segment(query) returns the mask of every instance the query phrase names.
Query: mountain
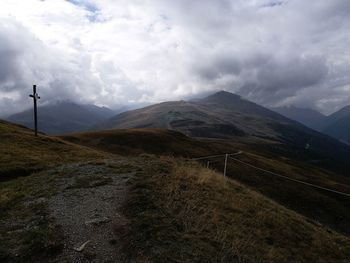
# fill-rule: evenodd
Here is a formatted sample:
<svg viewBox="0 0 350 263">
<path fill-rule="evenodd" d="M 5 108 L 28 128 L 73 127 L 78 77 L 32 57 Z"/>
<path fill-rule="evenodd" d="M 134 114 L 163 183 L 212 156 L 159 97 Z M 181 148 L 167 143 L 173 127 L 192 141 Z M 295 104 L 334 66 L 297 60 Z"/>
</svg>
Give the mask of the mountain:
<svg viewBox="0 0 350 263">
<path fill-rule="evenodd" d="M 348 144 L 350 144 L 350 106 L 347 106 L 343 108 L 327 117 L 327 121 L 324 129 L 323 130 L 324 133 L 329 135 L 339 140 Z"/>
<path fill-rule="evenodd" d="M 105 107 L 99 107 L 91 104 L 83 105 L 78 104 L 68 101 L 62 101 L 51 105 L 38 107 L 38 127 L 39 131 L 51 134 L 59 134 L 77 131 L 81 131 L 86 130 L 93 125 L 106 119 L 114 115 L 115 112 Z M 7 120 L 33 129 L 33 113 L 32 109 L 31 109 L 9 116 Z"/>
<path fill-rule="evenodd" d="M 157 104 L 140 109 L 126 112 L 117 115 L 94 127 L 96 129 L 129 128 L 165 128 L 179 131 L 191 137 L 198 137 L 232 139 L 241 140 L 239 139 L 256 138 L 269 140 L 280 143 L 287 146 L 282 148 L 286 151 L 295 152 L 303 159 L 305 154 L 314 153 L 310 159 L 324 160 L 330 165 L 340 162 L 348 167 L 350 152 L 350 147 L 330 137 L 313 130 L 295 121 L 289 119 L 273 111 L 258 105 L 229 92 L 222 91 L 207 97 L 193 101 L 174 101 Z"/>
<path fill-rule="evenodd" d="M 350 105 L 344 107 L 339 110 L 328 116 L 328 124 L 332 124 L 331 123 L 339 120 L 350 115 Z"/>
<path fill-rule="evenodd" d="M 350 106 L 347 106 L 332 114 L 328 116 L 326 116 L 317 111 L 311 109 L 299 108 L 293 106 L 289 107 L 282 107 L 272 108 L 272 110 L 286 117 L 297 121 L 315 130 L 319 131 L 345 143 L 350 144 Z"/>
<path fill-rule="evenodd" d="M 269 132 L 272 136 L 276 135 L 271 128 L 266 125 L 265 120 L 275 118 L 282 122 L 288 120 L 280 115 L 251 102 L 247 101 L 236 95 L 231 93 L 222 91 L 202 99 L 194 101 L 177 101 L 165 102 L 149 106 L 144 108 L 126 112 L 117 115 L 96 126 L 96 128 L 164 128 L 178 130 L 188 135 L 195 137 L 230 138 L 234 136 L 243 136 L 248 134 L 265 137 Z"/>
<path fill-rule="evenodd" d="M 280 107 L 270 108 L 274 111 L 288 118 L 299 122 L 315 130 L 320 131 L 324 128 L 327 117 L 321 113 L 315 110 L 306 108 L 300 108 L 293 106 L 289 106 L 291 107 Z"/>
</svg>

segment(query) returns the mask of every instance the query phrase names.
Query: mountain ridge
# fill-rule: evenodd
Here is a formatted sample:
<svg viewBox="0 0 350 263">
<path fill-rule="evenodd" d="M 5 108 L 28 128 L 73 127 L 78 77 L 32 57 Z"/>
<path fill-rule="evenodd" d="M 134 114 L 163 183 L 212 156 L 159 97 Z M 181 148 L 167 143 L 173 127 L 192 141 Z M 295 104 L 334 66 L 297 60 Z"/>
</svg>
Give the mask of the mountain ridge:
<svg viewBox="0 0 350 263">
<path fill-rule="evenodd" d="M 58 101 L 52 104 L 41 106 L 38 107 L 38 127 L 39 131 L 51 134 L 59 134 L 80 131 L 86 130 L 91 126 L 108 118 L 116 113 L 107 107 L 101 107 L 91 104 L 78 104 L 67 100 L 65 101 Z M 8 116 L 6 120 L 23 125 L 29 128 L 33 128 L 33 114 L 32 109 L 28 109 L 28 110 Z"/>
<path fill-rule="evenodd" d="M 350 105 L 349 105 L 342 108 L 336 112 L 327 117 L 327 123 L 324 127 L 323 132 L 345 143 L 350 144 Z"/>
<path fill-rule="evenodd" d="M 333 113 L 327 116 L 322 114 L 318 111 L 306 108 L 300 108 L 293 106 L 288 107 L 270 108 L 273 110 L 289 118 L 299 122 L 313 129 L 330 136 L 346 144 L 350 144 L 350 104 Z"/>
<path fill-rule="evenodd" d="M 290 107 L 278 107 L 272 108 L 270 109 L 288 118 L 299 122 L 306 126 L 315 130 L 318 131 L 322 132 L 323 128 L 324 128 L 327 117 L 321 113 L 316 110 L 311 109 L 307 108 L 301 108 L 293 106 L 288 106 Z"/>
</svg>

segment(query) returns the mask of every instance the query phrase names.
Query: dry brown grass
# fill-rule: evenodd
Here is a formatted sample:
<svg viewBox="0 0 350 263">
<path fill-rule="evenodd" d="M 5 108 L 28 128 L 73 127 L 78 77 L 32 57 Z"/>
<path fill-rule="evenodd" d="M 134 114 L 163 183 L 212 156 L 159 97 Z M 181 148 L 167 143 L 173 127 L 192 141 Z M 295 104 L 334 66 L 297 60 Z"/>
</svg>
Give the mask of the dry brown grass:
<svg viewBox="0 0 350 263">
<path fill-rule="evenodd" d="M 341 191 L 350 192 L 350 177 L 342 176 L 333 171 L 324 169 L 318 164 L 308 161 L 322 158 L 314 153 L 305 151 L 299 148 L 274 142 L 266 139 L 240 138 L 233 140 L 203 139 L 189 138 L 180 133 L 162 129 L 117 129 L 102 131 L 80 133 L 64 136 L 63 138 L 72 142 L 91 147 L 98 150 L 125 155 L 132 156 L 142 153 L 149 153 L 159 155 L 182 157 L 196 157 L 217 154 L 230 153 L 241 150 L 245 153 L 236 157 L 252 164 L 297 179 Z M 271 198 L 283 205 L 314 220 L 320 221 L 335 230 L 348 235 L 350 234 L 350 206 L 349 199 L 313 189 L 309 187 L 304 187 L 289 181 L 265 174 L 230 160 L 228 170 L 228 175 Z M 222 173 L 223 165 L 222 161 L 210 166 L 216 168 Z"/>
<path fill-rule="evenodd" d="M 350 207 L 349 198 L 344 196 L 317 189 L 286 180 L 241 164 L 233 160 L 228 163 L 228 176 L 248 185 L 251 189 L 255 190 L 285 206 L 313 220 L 321 222 L 334 230 L 349 236 L 350 232 L 349 224 L 350 216 Z M 244 153 L 236 158 L 246 162 L 276 173 L 296 179 L 315 184 L 347 193 L 350 193 L 350 181 L 348 177 L 343 177 L 327 171 L 314 167 L 302 162 L 297 162 L 294 160 L 288 160 L 282 161 L 277 158 L 270 158 L 253 154 Z M 221 170 L 223 166 L 222 162 L 216 168 Z"/>
<path fill-rule="evenodd" d="M 192 156 L 196 156 L 204 154 L 211 154 L 213 150 L 210 145 L 204 144 L 200 141 L 186 136 L 179 132 L 169 130 L 153 128 L 149 128 L 147 129 L 120 129 L 108 130 L 89 132 L 77 133 L 61 136 L 59 138 L 75 143 L 112 153 L 126 155 L 135 155 L 145 153 L 160 155 L 183 156 L 187 157 Z"/>
<path fill-rule="evenodd" d="M 41 134 L 37 137 L 33 136 L 33 131 L 23 127 L 2 121 L 0 121 L 0 181 L 30 174 L 33 172 L 42 170 L 59 164 L 75 162 L 82 160 L 103 158 L 108 155 L 108 154 L 82 146 L 73 144 L 62 140 L 62 139 L 52 137 Z"/>
<path fill-rule="evenodd" d="M 170 262 L 346 262 L 350 257 L 350 242 L 349 238 L 336 233 L 289 210 L 261 195 L 248 189 L 235 181 L 224 178 L 219 174 L 192 163 L 186 163 L 166 159 L 163 173 L 140 174 L 131 188 L 126 208 L 132 223 L 130 227 L 128 248 L 135 255 L 142 255 L 155 262 L 165 261 Z"/>
<path fill-rule="evenodd" d="M 125 247 L 131 254 L 131 260 L 155 262 L 333 262 L 348 262 L 350 247 L 349 238 L 335 232 L 286 208 L 234 181 L 194 163 L 164 157 L 159 159 L 149 155 L 143 155 L 138 162 L 142 167 L 134 179 L 129 182 L 130 187 L 125 209 L 126 214 L 130 220 L 129 228 L 115 230 L 127 240 Z M 98 160 L 111 155 L 67 142 L 62 139 L 41 135 L 36 139 L 30 130 L 0 121 L 0 180 L 7 176 L 11 178 L 65 163 L 90 160 L 96 165 L 104 164 Z M 132 154 L 146 152 L 150 153 L 174 155 L 203 155 L 217 151 L 222 152 L 235 152 L 238 144 L 225 142 L 212 142 L 205 144 L 176 133 L 153 130 L 137 130 L 123 131 L 116 138 L 112 131 L 106 131 L 106 140 L 101 143 L 93 134 L 78 136 L 79 143 L 102 149 L 107 151 Z M 39 197 L 48 195 L 55 187 L 49 187 L 46 192 L 42 190 L 52 179 L 49 173 L 42 173 L 1 183 L 0 204 L 3 219 L 30 217 L 34 216 L 43 227 L 39 231 L 16 237 L 7 230 L 11 225 L 2 224 L 2 229 L 12 246 L 16 248 L 16 242 L 28 242 L 28 250 L 34 253 L 38 252 L 51 234 L 47 226 L 49 222 L 41 222 L 46 210 L 40 206 L 24 207 L 25 201 L 31 196 Z M 284 185 L 280 182 L 254 173 L 249 169 L 231 164 L 229 168 L 231 175 L 292 208 L 298 211 L 298 205 L 305 207 L 300 210 L 306 214 L 311 207 L 323 204 L 321 211 L 346 215 L 342 206 L 335 205 L 334 199 L 309 190 L 302 190 L 292 185 Z M 247 157 L 266 168 L 282 171 L 298 178 L 317 180 L 328 177 L 327 185 L 334 183 L 349 185 L 346 178 L 334 182 L 332 175 L 294 160 L 256 153 Z M 80 180 L 75 187 L 90 187 L 94 185 L 89 181 Z M 304 170 L 317 172 L 313 178 L 309 178 L 300 172 Z M 1 241 L 0 255 L 7 255 L 8 249 Z M 122 171 L 131 169 L 128 165 L 124 167 L 109 167 Z M 317 200 L 308 205 L 299 200 Z M 97 184 L 106 183 L 103 177 Z M 289 197 L 297 195 L 294 200 Z M 293 164 L 299 167 L 295 170 Z"/>
</svg>

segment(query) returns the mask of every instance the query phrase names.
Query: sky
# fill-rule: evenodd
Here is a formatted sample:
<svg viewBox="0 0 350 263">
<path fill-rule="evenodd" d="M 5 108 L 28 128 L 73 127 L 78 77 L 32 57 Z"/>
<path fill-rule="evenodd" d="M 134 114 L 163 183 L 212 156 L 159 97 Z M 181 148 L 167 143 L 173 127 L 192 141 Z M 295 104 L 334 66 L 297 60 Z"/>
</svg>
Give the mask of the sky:
<svg viewBox="0 0 350 263">
<path fill-rule="evenodd" d="M 34 83 L 38 86 L 41 105 L 67 99 L 80 103 L 91 103 L 115 108 L 126 104 L 153 103 L 162 101 L 184 99 L 221 90 L 233 92 L 262 105 L 271 107 L 292 105 L 317 109 L 328 114 L 350 103 L 350 0 L 190 0 L 0 0 L 0 116 L 7 115 L 30 107 L 32 102 L 28 96 Z"/>
</svg>

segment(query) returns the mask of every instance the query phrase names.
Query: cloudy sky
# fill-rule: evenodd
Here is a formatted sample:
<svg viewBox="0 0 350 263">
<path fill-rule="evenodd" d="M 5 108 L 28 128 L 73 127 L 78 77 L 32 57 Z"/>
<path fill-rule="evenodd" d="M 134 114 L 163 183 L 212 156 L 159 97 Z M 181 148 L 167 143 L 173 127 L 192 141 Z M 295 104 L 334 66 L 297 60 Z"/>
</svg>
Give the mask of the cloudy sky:
<svg viewBox="0 0 350 263">
<path fill-rule="evenodd" d="M 292 105 L 316 108 L 327 114 L 350 103 L 350 0 L 190 0 L 0 0 L 0 115 L 16 112 L 30 106 L 29 94 L 32 84 L 38 84 L 43 104 L 64 99 L 113 107 L 129 103 L 157 102 L 165 100 L 175 100 L 213 91 L 222 90 L 232 91 L 258 103 L 268 106 Z"/>
</svg>

